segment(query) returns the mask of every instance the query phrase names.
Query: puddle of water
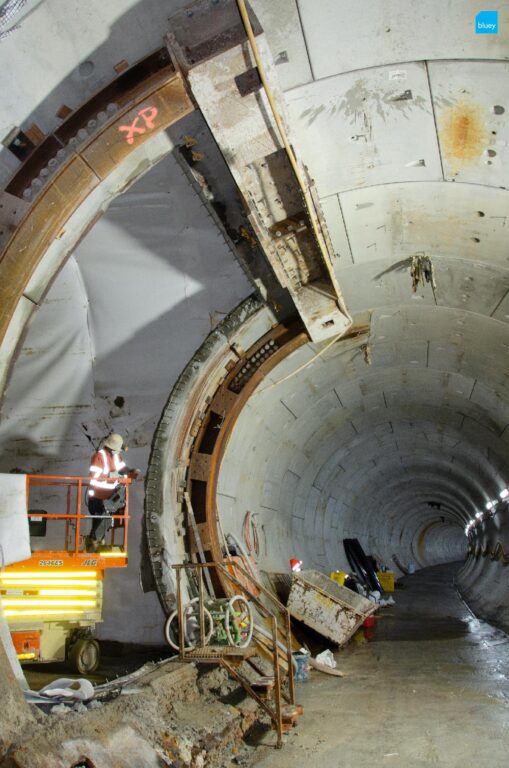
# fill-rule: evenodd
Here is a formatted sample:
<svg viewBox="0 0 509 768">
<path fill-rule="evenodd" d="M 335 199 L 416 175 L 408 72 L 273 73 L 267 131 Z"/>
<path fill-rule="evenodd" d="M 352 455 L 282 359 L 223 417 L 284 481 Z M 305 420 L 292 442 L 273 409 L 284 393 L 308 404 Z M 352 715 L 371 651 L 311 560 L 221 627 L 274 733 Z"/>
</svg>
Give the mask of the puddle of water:
<svg viewBox="0 0 509 768">
<path fill-rule="evenodd" d="M 374 641 L 433 641 L 455 639 L 468 636 L 471 630 L 467 621 L 453 617 L 440 617 L 428 622 L 422 620 L 422 618 L 401 616 L 391 620 L 379 622 L 375 634 Z"/>
</svg>

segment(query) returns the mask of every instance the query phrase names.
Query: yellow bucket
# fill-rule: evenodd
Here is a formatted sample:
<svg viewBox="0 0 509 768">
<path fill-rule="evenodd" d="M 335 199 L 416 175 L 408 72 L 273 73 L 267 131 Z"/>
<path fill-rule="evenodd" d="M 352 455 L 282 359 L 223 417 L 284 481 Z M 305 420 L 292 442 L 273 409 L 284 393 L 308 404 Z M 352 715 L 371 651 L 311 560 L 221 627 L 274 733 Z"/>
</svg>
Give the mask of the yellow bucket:
<svg viewBox="0 0 509 768">
<path fill-rule="evenodd" d="M 343 571 L 333 571 L 335 572 L 331 572 L 329 578 L 335 581 L 341 585 L 342 586 L 344 586 L 345 577 L 347 576 L 347 573 Z"/>
<path fill-rule="evenodd" d="M 378 571 L 377 576 L 381 586 L 385 592 L 394 592 L 395 588 L 395 576 L 394 572 L 390 571 Z"/>
</svg>

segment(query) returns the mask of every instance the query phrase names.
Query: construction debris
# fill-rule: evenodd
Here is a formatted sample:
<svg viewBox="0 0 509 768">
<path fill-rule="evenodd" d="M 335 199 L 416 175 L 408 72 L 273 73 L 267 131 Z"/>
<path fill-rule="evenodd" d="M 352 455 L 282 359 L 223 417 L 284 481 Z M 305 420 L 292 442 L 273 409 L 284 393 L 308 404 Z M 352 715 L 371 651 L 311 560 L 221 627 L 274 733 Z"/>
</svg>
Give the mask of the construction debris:
<svg viewBox="0 0 509 768">
<path fill-rule="evenodd" d="M 82 702 L 69 706 L 60 703 L 54 706 L 51 715 L 34 708 L 38 717 L 13 744 L 2 766 L 9 768 L 66 768 L 77 765 L 95 765 L 104 768 L 131 768 L 135 766 L 157 767 L 178 765 L 182 768 L 219 768 L 230 763 L 243 747 L 242 737 L 255 723 L 259 711 L 252 701 L 242 700 L 234 706 L 222 703 L 212 696 L 203 696 L 197 685 L 197 668 L 193 665 L 166 660 L 158 664 L 146 664 L 141 670 L 96 688 L 94 700 L 87 706 Z M 225 679 L 210 680 L 210 690 L 223 686 Z"/>
<path fill-rule="evenodd" d="M 90 701 L 94 696 L 94 688 L 92 684 L 89 680 L 82 678 L 78 679 L 60 678 L 45 686 L 38 692 L 27 690 L 24 691 L 25 698 L 29 704 L 52 704 L 56 702 L 64 704 L 66 702 L 72 705 L 76 702 Z"/>
<path fill-rule="evenodd" d="M 327 666 L 334 669 L 337 665 L 336 661 L 331 650 L 327 649 L 320 653 L 316 656 L 316 660 L 319 664 L 323 666 Z"/>
<path fill-rule="evenodd" d="M 325 637 L 338 645 L 344 645 L 368 616 L 374 613 L 377 608 L 376 604 L 369 600 L 342 586 L 325 575 L 313 570 L 307 570 L 300 573 L 294 573 L 292 586 L 287 606 L 292 616 Z"/>
<path fill-rule="evenodd" d="M 319 663 L 316 659 L 310 658 L 309 663 L 311 668 L 326 674 L 333 676 L 341 677 L 345 677 L 345 673 L 337 669 L 334 669 L 328 666 L 323 665 Z"/>
<path fill-rule="evenodd" d="M 302 648 L 297 652 L 293 652 L 293 658 L 295 661 L 297 666 L 294 678 L 296 682 L 304 682 L 308 681 L 309 677 L 309 667 L 310 653 L 306 649 Z"/>
<path fill-rule="evenodd" d="M 432 289 L 435 290 L 436 286 L 433 263 L 430 257 L 423 254 L 418 254 L 413 256 L 412 255 L 411 266 L 412 292 L 415 293 L 420 283 L 423 285 L 426 283 L 431 284 Z"/>
<path fill-rule="evenodd" d="M 383 590 L 377 576 L 376 568 L 377 567 L 373 557 L 367 556 L 358 539 L 350 538 L 345 538 L 343 542 L 345 553 L 351 568 L 368 592 L 375 590 L 382 592 Z"/>
</svg>

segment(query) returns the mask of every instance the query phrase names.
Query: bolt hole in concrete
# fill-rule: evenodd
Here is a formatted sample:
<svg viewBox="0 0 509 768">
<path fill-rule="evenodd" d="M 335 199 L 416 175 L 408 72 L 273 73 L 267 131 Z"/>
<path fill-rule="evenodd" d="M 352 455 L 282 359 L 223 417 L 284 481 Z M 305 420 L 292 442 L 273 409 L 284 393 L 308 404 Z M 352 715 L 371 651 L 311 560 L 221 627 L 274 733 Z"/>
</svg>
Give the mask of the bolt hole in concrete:
<svg viewBox="0 0 509 768">
<path fill-rule="evenodd" d="M 80 76 L 85 78 L 90 76 L 94 72 L 95 66 L 92 61 L 84 61 L 79 66 L 79 72 Z"/>
<path fill-rule="evenodd" d="M 495 105 L 493 108 L 493 112 L 497 115 L 501 115 L 505 113 L 505 109 L 503 106 L 499 105 Z"/>
</svg>

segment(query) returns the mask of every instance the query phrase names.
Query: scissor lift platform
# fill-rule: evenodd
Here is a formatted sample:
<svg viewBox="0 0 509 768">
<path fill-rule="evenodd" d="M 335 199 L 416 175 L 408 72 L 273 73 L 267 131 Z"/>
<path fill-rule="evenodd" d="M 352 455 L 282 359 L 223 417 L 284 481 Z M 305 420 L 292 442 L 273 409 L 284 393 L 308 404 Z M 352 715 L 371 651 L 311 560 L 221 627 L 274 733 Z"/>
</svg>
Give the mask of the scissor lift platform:
<svg viewBox="0 0 509 768">
<path fill-rule="evenodd" d="M 0 570 L 0 598 L 4 614 L 7 619 L 18 658 L 26 662 L 60 661 L 68 659 L 78 672 L 85 674 L 97 668 L 99 661 L 99 646 L 92 636 L 94 625 L 102 620 L 102 600 L 104 573 L 108 568 L 125 568 L 128 562 L 128 491 L 129 479 L 119 478 L 119 482 L 126 485 L 126 505 L 121 514 L 112 516 L 113 526 L 108 534 L 108 541 L 98 552 L 86 552 L 85 539 L 92 517 L 83 511 L 85 494 L 90 478 L 71 476 L 26 475 L 26 506 L 31 532 L 30 541 L 32 553 L 29 558 Z M 31 510 L 35 496 L 38 508 L 51 503 L 59 511 Z M 48 537 L 52 545 L 45 549 L 40 546 Z"/>
</svg>

